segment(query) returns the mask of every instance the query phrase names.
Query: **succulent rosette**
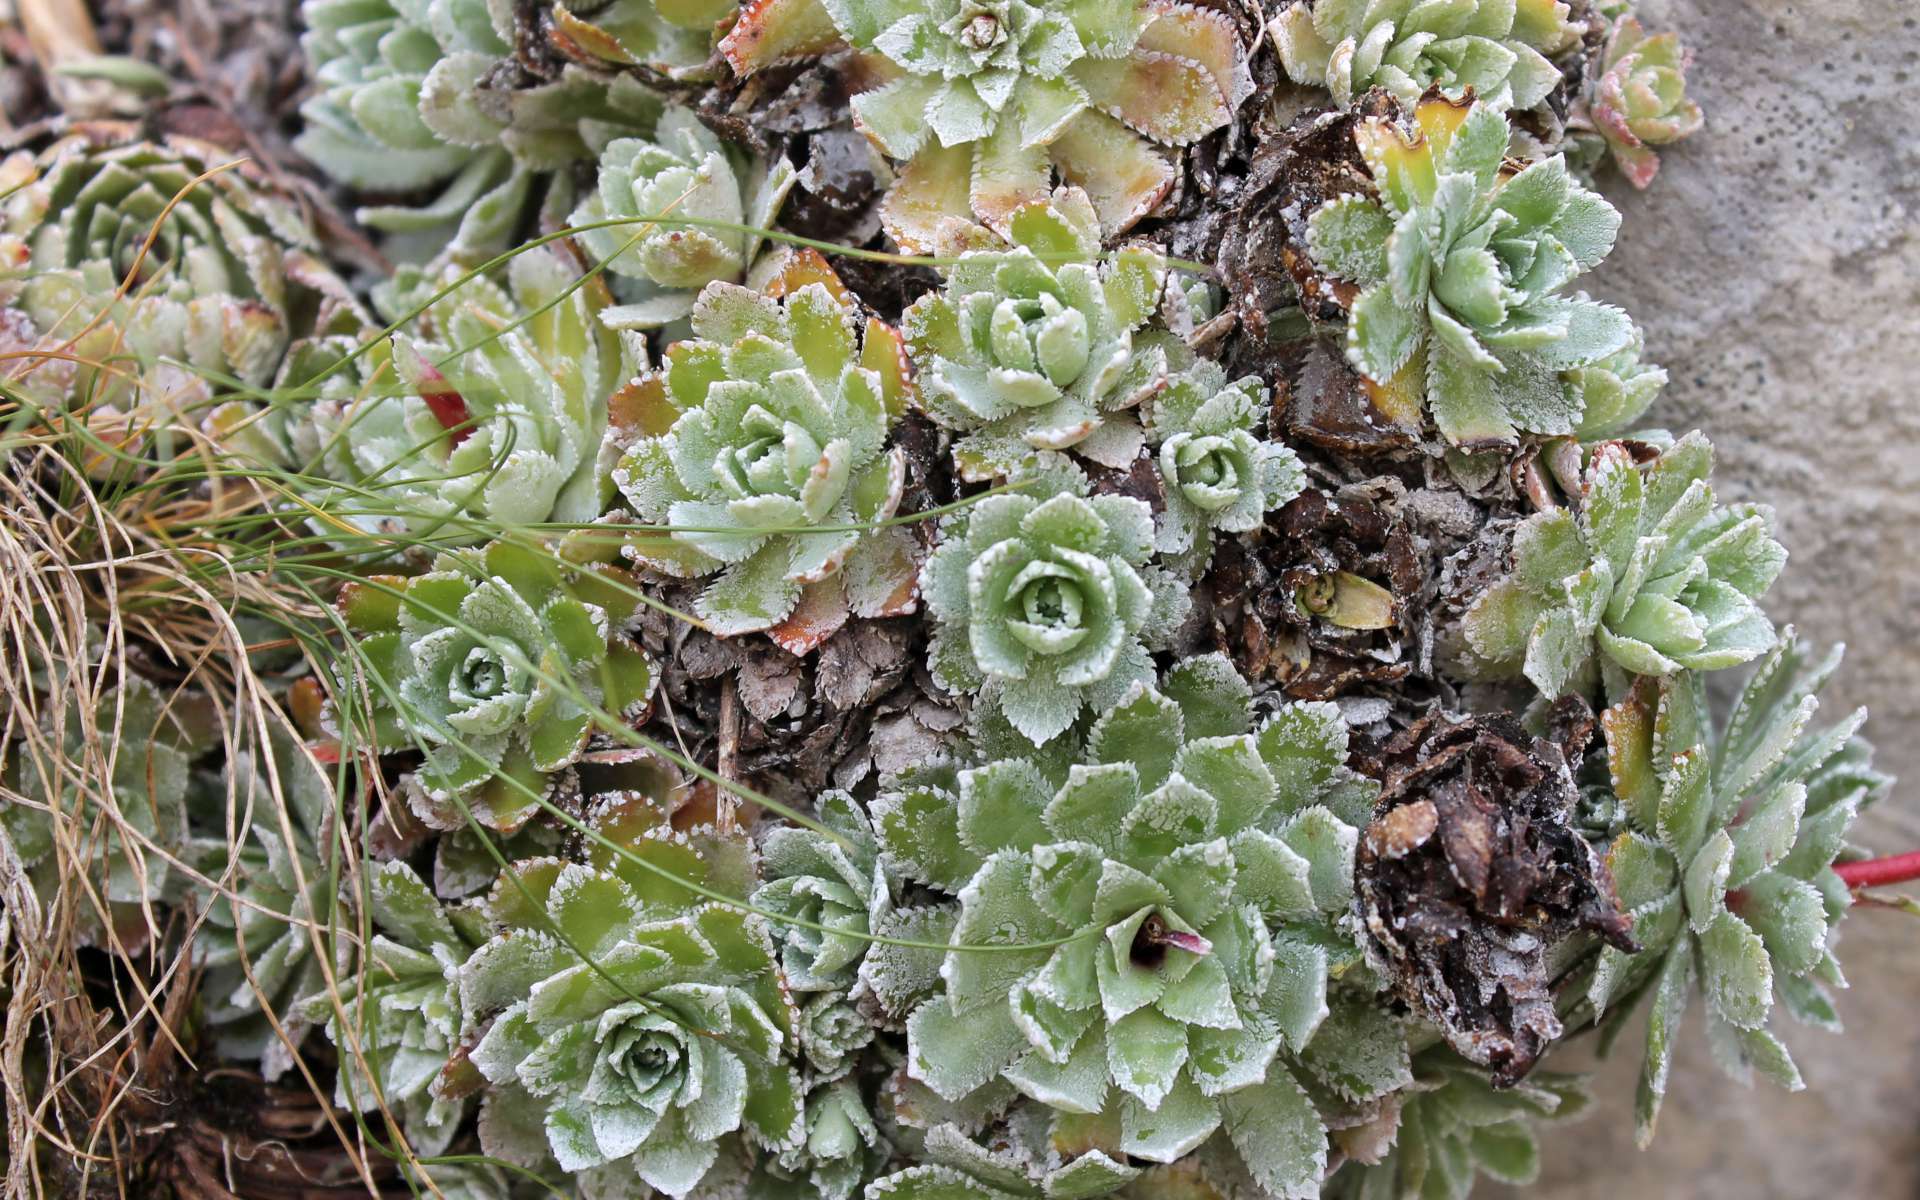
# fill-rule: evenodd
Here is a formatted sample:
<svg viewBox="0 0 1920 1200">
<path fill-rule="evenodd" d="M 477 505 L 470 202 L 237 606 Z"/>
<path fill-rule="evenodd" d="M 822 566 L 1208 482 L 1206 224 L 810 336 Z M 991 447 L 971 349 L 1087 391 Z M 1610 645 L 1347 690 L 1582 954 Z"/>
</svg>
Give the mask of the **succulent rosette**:
<svg viewBox="0 0 1920 1200">
<path fill-rule="evenodd" d="M 1603 948 L 1586 991 L 1594 1011 L 1615 1034 L 1639 995 L 1652 1001 L 1637 1107 L 1639 1143 L 1650 1142 L 1663 1098 L 1680 1024 L 1696 990 L 1705 998 L 1708 1030 L 1724 1070 L 1745 1082 L 1756 1072 L 1791 1091 L 1804 1086 L 1786 1046 L 1765 1027 L 1776 999 L 1800 1022 L 1837 1030 L 1838 1017 L 1827 988 L 1846 985 L 1833 951 L 1834 928 L 1852 902 L 1848 886 L 1830 867 L 1847 852 L 1846 835 L 1861 810 L 1885 796 L 1892 780 L 1871 768 L 1871 747 L 1858 737 L 1863 709 L 1824 729 L 1811 729 L 1819 691 L 1840 663 L 1839 649 L 1812 665 L 1790 629 L 1741 690 L 1724 724 L 1712 722 L 1699 674 L 1642 680 L 1604 716 L 1610 771 L 1623 819 L 1606 857 L 1642 948 L 1636 955 Z"/>
<path fill-rule="evenodd" d="M 647 433 L 629 447 L 614 476 L 638 518 L 662 528 L 628 542 L 636 560 L 677 577 L 720 576 L 699 596 L 695 611 L 717 634 L 734 635 L 766 630 L 798 654 L 818 644 L 852 614 L 870 617 L 911 610 L 914 566 L 911 538 L 888 522 L 899 506 L 905 482 L 904 455 L 890 444 L 890 431 L 909 386 L 896 334 L 877 319 L 860 320 L 858 305 L 817 255 L 795 256 L 775 282 L 778 298 L 726 283 L 708 284 L 691 316 L 693 338 L 668 348 L 662 369 L 643 383 L 636 422 Z"/>
<path fill-rule="evenodd" d="M 1717 670 L 1751 661 L 1775 646 L 1774 625 L 1757 603 L 1784 566 L 1787 551 L 1774 539 L 1772 510 L 1753 504 L 1715 505 L 1709 482 L 1713 449 L 1696 431 L 1643 467 L 1625 443 L 1604 443 L 1592 450 L 1575 508 L 1557 508 L 1528 517 L 1513 533 L 1512 572 L 1482 593 L 1465 615 L 1466 667 L 1476 675 L 1524 675 L 1549 699 L 1592 686 L 1597 670 L 1610 697 L 1623 693 L 1627 676 Z"/>
<path fill-rule="evenodd" d="M 1162 637 L 1180 622 L 1190 600 L 1163 569 L 1150 565 L 1154 535 L 1151 511 L 1144 501 L 1111 495 L 1084 497 L 1085 481 L 1069 471 L 1031 477 L 1040 487 L 985 498 L 943 524 L 941 544 L 929 558 L 923 581 L 936 632 L 930 655 L 935 680 L 953 692 L 979 692 L 1001 706 L 1012 725 L 1037 744 L 1065 733 L 1085 708 L 1108 709 L 1135 683 L 1151 682 L 1154 670 L 1146 639 Z"/>
<path fill-rule="evenodd" d="M 951 266 L 945 287 L 916 301 L 902 321 L 917 371 L 922 404 L 936 421 L 960 433 L 953 451 L 964 479 L 1000 478 L 1033 461 L 1038 451 L 1069 451 L 1107 466 L 1124 467 L 1144 443 L 1136 408 L 1167 384 L 1169 344 L 1144 335 L 1161 295 L 1167 271 L 1163 256 L 1145 247 L 1128 247 L 1103 260 L 1097 216 L 1084 191 L 1063 188 L 1047 200 L 1024 206 L 1010 216 L 1008 248 L 968 250 Z"/>
<path fill-rule="evenodd" d="M 1261 526 L 1267 513 L 1293 499 L 1305 488 L 1305 470 L 1292 450 L 1282 444 L 1257 438 L 1255 431 L 1265 425 L 1269 389 L 1252 375 L 1228 383 L 1224 369 L 1204 359 L 1174 377 L 1150 405 L 1148 436 L 1159 444 L 1157 463 L 1165 506 L 1158 527 L 1156 546 L 1161 553 L 1204 567 L 1216 533 L 1245 533 Z"/>
<path fill-rule="evenodd" d="M 1471 94 L 1496 110 L 1535 108 L 1561 81 L 1561 72 L 1549 59 L 1577 44 L 1580 27 L 1569 19 L 1569 6 L 1561 0 L 1482 0 L 1437 4 L 1413 0 L 1291 0 L 1268 25 L 1288 76 L 1298 83 L 1328 87 L 1338 107 L 1345 109 L 1370 88 L 1382 87 L 1408 106 L 1433 87 L 1454 100 Z"/>
<path fill-rule="evenodd" d="M 214 1046 L 225 1056 L 259 1061 L 263 1076 L 273 1080 L 293 1067 L 298 1043 L 313 1026 L 300 1003 L 349 970 L 348 945 L 335 931 L 351 927 L 351 901 L 339 888 L 343 864 L 335 782 L 308 749 L 277 722 L 260 743 L 235 754 L 227 766 L 225 787 L 203 799 L 193 815 L 194 838 L 185 857 L 216 888 L 194 942 L 194 962 L 200 971 L 203 1018 Z"/>
<path fill-rule="evenodd" d="M 1656 148 L 1674 143 L 1698 131 L 1704 120 L 1700 106 L 1686 94 L 1686 73 L 1691 57 L 1672 32 L 1649 36 L 1637 18 L 1628 14 L 1613 23 L 1586 94 L 1575 107 L 1572 123 L 1577 130 L 1601 139 L 1619 170 L 1636 188 L 1647 188 L 1660 168 Z"/>
<path fill-rule="evenodd" d="M 1353 194 L 1330 200 L 1308 222 L 1312 259 L 1331 274 L 1357 284 L 1346 329 L 1348 358 L 1375 385 L 1424 384 L 1425 400 L 1441 433 L 1455 446 L 1512 441 L 1518 431 L 1564 435 L 1575 427 L 1580 393 L 1562 386 L 1561 372 L 1596 363 L 1629 346 L 1635 334 L 1626 313 L 1585 297 L 1559 295 L 1570 281 L 1599 262 L 1611 248 L 1621 218 L 1602 198 L 1573 182 L 1560 155 L 1539 160 L 1514 173 L 1505 168 L 1509 134 L 1506 118 L 1486 104 L 1463 105 L 1435 97 L 1418 103 L 1409 128 L 1382 117 L 1364 120 L 1354 134 L 1376 184 L 1377 199 Z"/>
<path fill-rule="evenodd" d="M 956 790 L 926 784 L 883 796 L 875 810 L 884 856 L 903 877 L 958 896 L 960 912 L 941 973 L 943 992 L 922 1002 L 909 1017 L 908 1071 L 954 1102 L 1001 1076 L 1031 1098 L 1070 1114 L 1118 1113 L 1118 1155 L 1162 1163 L 1178 1160 L 1223 1127 L 1258 1179 L 1289 1195 L 1324 1166 L 1324 1130 L 1312 1102 L 1279 1054 L 1303 1052 L 1328 1014 L 1328 966 L 1355 963 L 1360 951 L 1335 925 L 1352 904 L 1353 816 L 1367 811 L 1372 789 L 1345 770 L 1346 724 L 1331 704 L 1292 705 L 1254 728 L 1249 687 L 1221 655 L 1185 661 L 1157 683 L 1139 683 L 1095 721 L 1065 773 L 1020 756 L 960 771 Z"/>
<path fill-rule="evenodd" d="M 1567 387 L 1576 391 L 1581 415 L 1573 435 L 1584 442 L 1623 437 L 1639 429 L 1639 421 L 1651 408 L 1669 379 L 1665 369 L 1645 360 L 1643 341 L 1637 330 L 1629 345 L 1612 355 L 1588 365 L 1565 372 L 1563 378 Z"/>
<path fill-rule="evenodd" d="M 1533 1122 L 1574 1120 L 1588 1113 L 1593 1099 L 1585 1076 L 1541 1071 L 1510 1087 L 1496 1088 L 1479 1072 L 1442 1047 L 1424 1052 L 1414 1060 L 1415 1082 L 1407 1089 L 1389 1145 L 1379 1146 L 1379 1127 L 1365 1124 L 1334 1132 L 1335 1144 L 1349 1153 L 1348 1165 L 1329 1180 L 1326 1200 L 1369 1200 L 1381 1196 L 1466 1198 L 1480 1175 L 1509 1186 L 1524 1187 L 1538 1179 L 1542 1152 Z"/>
<path fill-rule="evenodd" d="M 804 1140 L 797 1146 L 758 1164 L 745 1195 L 768 1200 L 846 1200 L 860 1193 L 862 1185 L 882 1171 L 891 1149 L 855 1079 L 844 1077 L 815 1087 L 807 1096 Z"/>
<path fill-rule="evenodd" d="M 482 542 L 492 528 L 593 521 L 609 497 L 609 463 L 603 457 L 609 399 L 645 359 L 635 335 L 614 333 L 598 319 L 612 299 L 598 279 L 580 280 L 574 266 L 552 250 L 533 250 L 513 258 L 504 287 L 475 276 L 429 306 L 428 300 L 463 274 L 451 265 L 431 274 L 403 268 L 380 297 L 391 317 L 413 316 L 407 331 L 368 355 L 359 376 L 329 379 L 294 438 L 294 448 L 330 486 L 316 486 L 317 502 L 355 526 L 377 534 L 431 531 L 444 538 Z"/>
<path fill-rule="evenodd" d="M 858 966 L 868 947 L 870 929 L 884 920 L 891 908 L 890 886 L 878 865 L 878 851 L 868 819 L 858 803 L 845 791 L 830 791 L 816 801 L 816 815 L 822 829 L 783 824 L 768 828 L 761 841 L 762 880 L 752 899 L 760 910 L 807 924 L 775 922 L 775 936 L 780 945 L 782 964 L 788 986 L 802 992 L 843 991 L 854 983 Z M 840 1043 L 850 1032 L 831 1028 L 839 1022 L 831 1010 L 821 1010 L 822 1047 Z"/>
<path fill-rule="evenodd" d="M 368 866 L 368 913 L 377 929 L 360 964 L 339 979 L 338 996 L 326 993 L 306 998 L 301 1008 L 306 1019 L 323 1026 L 339 1057 L 334 1103 L 345 1111 L 377 1113 L 384 1109 L 398 1116 L 413 1152 L 430 1158 L 444 1152 L 470 1108 L 473 1089 L 455 1061 L 468 1029 L 458 987 L 458 971 L 479 941 L 469 912 L 459 913 L 461 925 L 405 863 L 385 861 Z"/>
<path fill-rule="evenodd" d="M 14 359 L 0 369 L 0 379 L 44 404 L 96 411 L 95 428 L 131 439 L 183 423 L 218 431 L 208 402 L 230 378 L 242 388 L 272 384 L 292 341 L 358 325 L 360 311 L 349 289 L 318 257 L 316 238 L 299 204 L 215 146 L 179 136 L 156 142 L 129 141 L 97 128 L 62 138 L 38 157 L 17 153 L 0 170 L 7 189 L 0 208 L 0 349 Z"/>
<path fill-rule="evenodd" d="M 426 758 L 418 773 L 417 815 L 437 828 L 456 829 L 471 820 L 509 834 L 525 825 L 583 752 L 602 714 L 616 721 L 638 720 L 647 712 L 655 683 L 654 665 L 626 634 L 641 597 L 637 582 L 624 571 L 605 565 L 566 567 L 545 547 L 498 541 L 478 553 L 444 554 L 429 572 L 412 578 L 377 576 L 344 589 L 338 607 L 356 639 L 356 655 L 393 693 L 376 696 L 374 739 L 383 750 L 419 748 Z"/>
<path fill-rule="evenodd" d="M 1104 233 L 1118 233 L 1140 219 L 1170 191 L 1177 172 L 1159 147 L 1182 148 L 1228 123 L 1253 88 L 1245 51 L 1230 20 L 1193 5 L 1132 0 L 937 0 L 932 6 L 899 0 L 778 0 L 749 6 L 721 48 L 742 76 L 798 48 L 816 48 L 835 31 L 870 60 L 880 84 L 852 100 L 857 123 L 886 154 L 904 164 L 881 215 L 889 234 L 909 250 L 929 250 L 951 223 L 979 219 L 1001 229 L 1014 209 L 1048 195 L 1056 173 L 1091 196 Z"/>
<path fill-rule="evenodd" d="M 652 328 L 689 317 L 701 288 L 714 281 L 741 283 L 765 239 L 751 230 L 770 227 L 797 175 L 783 155 L 763 164 L 725 144 L 688 110 L 676 108 L 665 112 L 651 138 L 620 138 L 609 143 L 600 155 L 596 190 L 573 211 L 570 222 L 578 227 L 627 217 L 628 223 L 583 229 L 578 238 L 590 254 L 607 265 L 622 303 L 601 313 L 603 321 L 616 328 Z"/>
<path fill-rule="evenodd" d="M 804 1139 L 804 1099 L 798 1075 L 786 1060 L 796 1037 L 796 1014 L 778 976 L 773 946 L 760 919 L 733 903 L 703 902 L 695 892 L 743 898 L 751 881 L 751 850 L 743 836 L 708 825 L 678 831 L 665 810 L 643 795 L 622 796 L 591 816 L 598 835 L 588 862 L 522 861 L 496 888 L 488 906 L 499 931 L 461 969 L 462 1000 L 477 1017 L 493 1016 L 469 1057 L 489 1085 L 480 1125 L 483 1149 L 507 1161 L 537 1167 L 550 1157 L 595 1196 L 643 1196 L 647 1187 L 678 1199 L 692 1191 L 717 1161 L 719 1139 L 739 1131 L 754 1145 L 777 1154 Z"/>
<path fill-rule="evenodd" d="M 508 8 L 478 0 L 438 0 L 430 4 L 358 0 L 305 0 L 302 46 L 316 89 L 300 108 L 304 126 L 294 146 L 330 178 L 347 187 L 378 193 L 433 193 L 424 204 L 375 204 L 356 213 L 361 222 L 388 235 L 402 258 L 468 263 L 503 249 L 536 204 L 554 204 L 545 192 L 549 175 L 594 153 L 619 130 L 647 124 L 660 113 L 661 102 L 633 79 L 566 66 L 550 78 L 515 87 L 512 56 L 519 35 Z"/>
<path fill-rule="evenodd" d="M 77 937 L 82 944 L 138 949 L 159 929 L 158 904 L 176 899 L 188 884 L 171 862 L 187 845 L 189 799 L 195 788 L 193 761 L 212 748 L 215 718 L 204 697 L 165 693 L 140 675 L 124 674 L 109 692 L 99 695 L 88 723 L 76 703 L 46 722 L 40 745 L 57 757 L 30 749 L 24 741 L 10 747 L 0 774 L 0 826 L 38 894 L 50 900 L 67 877 L 80 876 L 96 898 L 76 907 Z M 90 739 L 113 747 L 105 781 L 86 775 Z M 63 691 L 73 684 L 58 667 L 40 681 Z M 98 795 L 102 782 L 110 796 Z"/>
</svg>

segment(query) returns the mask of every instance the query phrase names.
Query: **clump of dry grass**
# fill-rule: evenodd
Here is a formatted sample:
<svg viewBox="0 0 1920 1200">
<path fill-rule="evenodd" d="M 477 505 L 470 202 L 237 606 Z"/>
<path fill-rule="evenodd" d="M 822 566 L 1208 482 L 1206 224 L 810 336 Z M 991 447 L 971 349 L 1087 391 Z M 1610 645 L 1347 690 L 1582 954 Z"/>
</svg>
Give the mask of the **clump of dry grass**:
<svg viewBox="0 0 1920 1200">
<path fill-rule="evenodd" d="M 0 981 L 6 1008 L 0 1053 L 7 1126 L 6 1196 L 136 1195 L 161 1184 L 190 1197 L 365 1195 L 393 1176 L 392 1163 L 371 1162 L 329 1107 L 319 1080 L 302 1064 L 292 1087 L 271 1087 L 249 1072 L 216 1070 L 194 1052 L 192 939 L 199 915 L 229 881 L 196 877 L 197 904 L 144 911 L 133 929 L 113 921 L 91 864 L 103 843 L 115 844 L 139 877 L 152 865 L 188 870 L 129 819 L 112 784 L 117 760 L 142 748 L 123 739 L 117 693 L 130 673 L 159 683 L 170 704 L 192 695 L 212 708 L 223 762 L 263 741 L 269 726 L 287 723 L 272 680 L 260 674 L 258 629 L 317 617 L 310 595 L 250 563 L 258 547 L 286 534 L 265 506 L 270 492 L 249 479 L 223 476 L 220 458 L 184 421 L 170 427 L 190 444 L 164 460 L 142 457 L 143 431 L 120 421 L 108 427 L 85 409 L 47 413 L 10 394 L 0 400 L 0 769 L 51 798 L 52 849 L 37 887 L 8 839 L 0 836 Z M 0 782 L 0 802 L 47 806 Z M 241 839 L 248 825 L 244 814 L 227 825 Z"/>
</svg>

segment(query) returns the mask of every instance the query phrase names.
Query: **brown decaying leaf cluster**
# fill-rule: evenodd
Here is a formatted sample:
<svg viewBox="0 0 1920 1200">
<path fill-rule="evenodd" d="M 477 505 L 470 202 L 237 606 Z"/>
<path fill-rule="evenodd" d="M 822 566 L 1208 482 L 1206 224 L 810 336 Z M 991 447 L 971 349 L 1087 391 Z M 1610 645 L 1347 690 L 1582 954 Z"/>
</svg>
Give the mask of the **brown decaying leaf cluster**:
<svg viewBox="0 0 1920 1200">
<path fill-rule="evenodd" d="M 1590 931 L 1623 950 L 1637 950 L 1605 867 L 1571 821 L 1578 797 L 1565 749 L 1583 747 L 1593 732 L 1593 715 L 1577 697 L 1555 708 L 1555 736 L 1534 739 L 1506 716 L 1456 718 L 1439 712 L 1398 733 L 1380 751 L 1386 786 L 1358 849 L 1355 883 L 1371 951 L 1392 975 L 1400 998 L 1439 1024 L 1453 1049 L 1492 1070 L 1496 1084 L 1520 1080 L 1562 1030 L 1552 991 L 1558 945 L 1577 931 Z"/>
</svg>

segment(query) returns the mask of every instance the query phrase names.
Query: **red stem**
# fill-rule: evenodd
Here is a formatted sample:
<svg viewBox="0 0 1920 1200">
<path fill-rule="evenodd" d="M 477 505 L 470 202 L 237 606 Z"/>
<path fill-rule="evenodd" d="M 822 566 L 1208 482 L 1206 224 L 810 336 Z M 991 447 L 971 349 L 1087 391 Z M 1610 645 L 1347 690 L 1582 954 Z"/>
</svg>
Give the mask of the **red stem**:
<svg viewBox="0 0 1920 1200">
<path fill-rule="evenodd" d="M 1920 880 L 1920 850 L 1897 855 L 1836 864 L 1832 869 L 1851 889 L 1891 885 Z"/>
</svg>

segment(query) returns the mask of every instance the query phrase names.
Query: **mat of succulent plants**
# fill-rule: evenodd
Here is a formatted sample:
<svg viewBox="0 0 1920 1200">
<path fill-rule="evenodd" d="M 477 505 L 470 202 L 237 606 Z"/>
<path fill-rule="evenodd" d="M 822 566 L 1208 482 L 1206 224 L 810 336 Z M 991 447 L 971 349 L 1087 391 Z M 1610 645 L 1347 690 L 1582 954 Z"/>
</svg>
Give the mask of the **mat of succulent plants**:
<svg viewBox="0 0 1920 1200">
<path fill-rule="evenodd" d="M 1608 191 L 1656 186 L 1660 156 L 1702 127 L 1677 33 L 1644 29 L 1624 0 L 931 0 L 305 0 L 13 0 L 0 35 L 0 986 L 8 1196 L 983 1199 L 1451 1197 L 1538 1171 L 1537 1124 L 1596 1110 L 1652 1139 L 1682 1027 L 1733 1077 L 1801 1087 L 1776 1017 L 1836 1028 L 1837 928 L 1853 906 L 1903 907 L 1920 855 L 1869 860 L 1846 840 L 1855 816 L 1890 792 L 1853 715 L 1818 711 L 1840 654 L 1802 643 L 1762 606 L 1786 559 L 1768 506 L 1717 501 L 1711 431 L 1664 430 L 1639 321 L 1579 290 L 1620 232 Z M 1645 1060 L 1632 1111 L 1549 1061 L 1570 1038 Z"/>
</svg>

